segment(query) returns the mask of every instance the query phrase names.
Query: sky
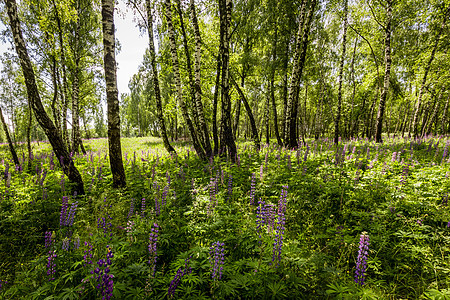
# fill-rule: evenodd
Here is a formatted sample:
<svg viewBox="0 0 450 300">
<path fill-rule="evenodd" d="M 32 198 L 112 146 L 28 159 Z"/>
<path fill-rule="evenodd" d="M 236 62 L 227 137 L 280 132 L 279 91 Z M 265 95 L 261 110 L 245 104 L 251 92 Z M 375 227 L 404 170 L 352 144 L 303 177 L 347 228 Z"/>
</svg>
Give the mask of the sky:
<svg viewBox="0 0 450 300">
<path fill-rule="evenodd" d="M 148 34 L 141 35 L 139 30 L 133 19 L 133 14 L 122 1 L 119 1 L 114 18 L 116 31 L 116 39 L 121 43 L 121 51 L 116 56 L 116 61 L 118 65 L 117 74 L 117 79 L 119 94 L 125 93 L 129 93 L 128 83 L 133 74 L 137 73 L 138 68 L 142 61 L 145 50 L 148 45 Z M 0 54 L 6 51 L 10 44 L 5 44 L 0 41 Z M 4 29 L 5 25 L 0 21 L 0 30 Z"/>
</svg>

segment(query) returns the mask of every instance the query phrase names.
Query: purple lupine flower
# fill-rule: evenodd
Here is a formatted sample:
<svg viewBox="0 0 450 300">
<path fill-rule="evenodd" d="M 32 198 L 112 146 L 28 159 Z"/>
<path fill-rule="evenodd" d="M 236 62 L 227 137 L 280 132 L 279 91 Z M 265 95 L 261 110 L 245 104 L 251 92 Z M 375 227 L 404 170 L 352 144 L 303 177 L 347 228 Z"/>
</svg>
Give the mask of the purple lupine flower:
<svg viewBox="0 0 450 300">
<path fill-rule="evenodd" d="M 406 184 L 406 180 L 408 176 L 409 172 L 409 164 L 407 163 L 403 165 L 401 178 L 400 181 L 401 184 L 404 185 Z"/>
<path fill-rule="evenodd" d="M 171 282 L 168 289 L 168 294 L 169 298 L 170 298 L 174 297 L 176 289 L 180 283 L 183 276 L 187 275 L 187 274 L 191 273 L 192 270 L 190 266 L 189 265 L 189 261 L 191 257 L 190 257 L 186 259 L 185 260 L 184 270 L 181 266 L 179 269 L 178 269 L 175 275 L 173 280 Z"/>
<path fill-rule="evenodd" d="M 157 258 L 157 243 L 158 239 L 159 227 L 157 223 L 154 223 L 152 226 L 151 231 L 149 235 L 149 245 L 148 243 L 149 258 L 148 263 L 150 264 L 151 268 L 151 276 L 153 277 L 155 274 Z"/>
<path fill-rule="evenodd" d="M 62 199 L 62 203 L 60 215 L 60 227 L 62 227 L 66 225 L 67 219 L 68 200 L 68 198 L 67 196 L 63 196 Z"/>
<path fill-rule="evenodd" d="M 73 249 L 78 250 L 80 246 L 80 239 L 78 235 L 73 242 Z"/>
<path fill-rule="evenodd" d="M 260 239 L 261 239 L 261 235 L 260 231 L 262 226 L 264 223 L 264 213 L 265 201 L 261 201 L 261 199 L 258 201 L 258 205 L 256 211 L 256 230 Z M 261 241 L 258 242 L 261 243 Z"/>
<path fill-rule="evenodd" d="M 228 200 L 231 200 L 233 189 L 233 179 L 232 174 L 229 174 L 228 181 L 227 194 L 228 192 Z"/>
<path fill-rule="evenodd" d="M 130 207 L 129 212 L 127 218 L 128 219 L 134 215 L 134 201 L 135 201 L 133 197 L 130 202 Z"/>
<path fill-rule="evenodd" d="M 108 233 L 112 240 L 112 222 L 111 224 L 112 217 L 109 215 L 108 208 L 111 208 L 111 205 L 108 206 L 106 203 L 106 198 L 105 196 L 104 203 L 100 208 L 100 215 L 97 220 L 97 227 L 100 231 L 101 228 L 104 234 L 104 237 L 107 237 Z"/>
<path fill-rule="evenodd" d="M 447 228 L 450 228 L 450 221 L 448 221 L 447 226 Z"/>
<path fill-rule="evenodd" d="M 310 148 L 308 144 L 306 144 L 306 150 L 305 152 L 303 161 L 306 162 L 308 157 L 309 151 Z"/>
<path fill-rule="evenodd" d="M 78 201 L 76 201 L 72 203 L 70 208 L 68 214 L 66 221 L 66 226 L 73 226 L 75 215 L 78 205 Z"/>
<path fill-rule="evenodd" d="M 47 252 L 49 255 L 47 261 L 47 274 L 49 277 L 49 281 L 51 281 L 55 280 L 55 278 L 54 276 L 56 272 L 56 265 L 55 260 L 57 256 L 57 255 L 55 250 Z"/>
<path fill-rule="evenodd" d="M 281 256 L 283 243 L 283 239 L 285 227 L 285 220 L 286 222 L 285 216 L 287 197 L 287 193 L 288 185 L 282 187 L 281 195 L 279 199 L 277 213 L 276 230 L 274 239 L 272 255 L 272 263 L 276 263 L 276 267 L 278 267 L 281 260 Z"/>
<path fill-rule="evenodd" d="M 85 241 L 84 245 L 88 247 L 87 250 L 84 250 L 84 257 L 83 255 L 84 261 L 84 266 L 94 263 L 92 261 L 93 255 L 92 253 L 93 249 L 92 244 L 89 242 Z"/>
<path fill-rule="evenodd" d="M 156 216 L 159 216 L 160 214 L 160 204 L 157 196 L 155 196 L 155 212 Z"/>
<path fill-rule="evenodd" d="M 70 245 L 70 240 L 68 238 L 64 238 L 62 242 L 62 249 L 65 251 L 69 251 Z"/>
<path fill-rule="evenodd" d="M 114 256 L 108 245 L 107 247 L 107 253 L 106 260 L 100 258 L 97 263 L 98 267 L 93 271 L 95 279 L 98 283 L 96 287 L 99 291 L 103 299 L 111 299 L 113 292 L 113 275 L 109 274 L 110 270 L 110 266 L 113 262 L 111 260 Z"/>
<path fill-rule="evenodd" d="M 354 276 L 356 284 L 364 285 L 365 278 L 366 276 L 367 262 L 369 246 L 369 236 L 367 232 L 363 232 L 360 237 L 359 247 L 357 260 L 356 265 L 355 276 Z"/>
<path fill-rule="evenodd" d="M 209 253 L 209 257 L 210 267 L 212 275 L 212 277 L 214 281 L 219 280 L 222 278 L 223 267 L 224 261 L 224 243 L 221 243 L 217 241 L 218 242 L 214 242 L 210 248 Z"/>
<path fill-rule="evenodd" d="M 161 197 L 161 206 L 165 206 L 166 204 L 167 197 L 169 189 L 169 187 L 170 186 L 166 185 L 163 190 Z"/>
<path fill-rule="evenodd" d="M 145 216 L 146 200 L 145 198 L 142 198 L 141 207 L 141 218 L 144 218 Z"/>
<path fill-rule="evenodd" d="M 53 240 L 52 239 L 52 233 L 50 231 L 46 231 L 45 234 L 45 248 L 50 248 L 52 245 Z"/>
<path fill-rule="evenodd" d="M 255 192 L 255 175 L 253 172 L 252 174 L 250 188 L 250 204 L 252 205 L 254 204 Z"/>
</svg>

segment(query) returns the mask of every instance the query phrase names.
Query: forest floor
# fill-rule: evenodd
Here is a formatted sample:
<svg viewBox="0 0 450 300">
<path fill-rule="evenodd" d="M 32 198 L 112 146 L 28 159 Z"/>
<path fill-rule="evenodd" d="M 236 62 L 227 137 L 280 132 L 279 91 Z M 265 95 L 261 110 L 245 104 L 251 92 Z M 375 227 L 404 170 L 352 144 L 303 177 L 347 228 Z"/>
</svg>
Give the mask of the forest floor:
<svg viewBox="0 0 450 300">
<path fill-rule="evenodd" d="M 250 143 L 239 142 L 238 161 L 235 165 L 219 157 L 203 163 L 188 144 L 175 143 L 176 155 L 169 156 L 158 138 L 123 138 L 122 143 L 127 189 L 112 189 L 106 139 L 84 140 L 87 155 L 74 155 L 74 161 L 84 180 L 86 195 L 73 196 L 68 182 L 47 143 L 35 143 L 31 169 L 14 168 L 6 146 L 0 146 L 0 172 L 0 299 L 98 299 L 102 298 L 133 299 L 444 299 L 450 299 L 450 213 L 448 203 L 450 180 L 449 137 L 427 137 L 417 140 L 390 138 L 380 145 L 361 139 L 343 142 L 337 147 L 329 140 L 309 140 L 297 150 L 291 150 L 269 145 L 256 152 Z M 25 149 L 19 148 L 20 157 Z"/>
</svg>

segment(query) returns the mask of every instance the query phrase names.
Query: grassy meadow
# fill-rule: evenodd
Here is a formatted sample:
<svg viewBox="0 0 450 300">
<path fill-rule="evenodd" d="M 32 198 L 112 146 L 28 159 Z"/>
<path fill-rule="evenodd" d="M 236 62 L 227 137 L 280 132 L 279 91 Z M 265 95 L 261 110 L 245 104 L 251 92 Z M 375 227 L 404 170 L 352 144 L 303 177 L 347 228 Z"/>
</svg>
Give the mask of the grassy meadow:
<svg viewBox="0 0 450 300">
<path fill-rule="evenodd" d="M 207 162 L 199 161 L 189 143 L 174 143 L 177 155 L 168 156 L 159 138 L 123 138 L 122 145 L 127 182 L 127 189 L 112 189 L 106 139 L 84 140 L 88 154 L 72 156 L 84 180 L 86 195 L 72 195 L 70 185 L 48 143 L 33 143 L 34 156 L 28 170 L 24 145 L 17 145 L 22 166 L 13 166 L 6 144 L 0 147 L 0 299 L 450 299 L 450 213 L 448 205 L 450 186 L 450 138 L 429 136 L 423 139 L 386 138 L 382 145 L 361 139 L 342 142 L 337 148 L 330 139 L 308 140 L 296 151 L 266 144 L 259 152 L 253 149 L 251 143 L 238 143 L 238 161 L 235 165 L 219 156 Z"/>
</svg>

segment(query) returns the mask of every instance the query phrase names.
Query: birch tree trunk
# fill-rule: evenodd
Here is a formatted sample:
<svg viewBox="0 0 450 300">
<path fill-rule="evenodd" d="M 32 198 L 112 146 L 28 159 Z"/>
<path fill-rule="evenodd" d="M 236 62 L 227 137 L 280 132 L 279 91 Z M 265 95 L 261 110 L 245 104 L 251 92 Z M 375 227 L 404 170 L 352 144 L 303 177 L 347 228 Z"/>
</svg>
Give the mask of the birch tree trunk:
<svg viewBox="0 0 450 300">
<path fill-rule="evenodd" d="M 442 130 L 442 134 L 443 134 L 447 133 L 446 126 L 448 129 L 449 124 L 447 124 L 447 116 L 448 108 L 450 97 L 450 92 L 449 94 L 446 101 L 444 108 L 442 122 L 442 126 L 441 124 Z"/>
<path fill-rule="evenodd" d="M 297 44 L 294 57 L 293 68 L 289 90 L 288 103 L 287 101 L 286 121 L 285 145 L 289 147 L 293 148 L 298 146 L 297 137 L 297 130 L 298 107 L 299 87 L 306 57 L 309 31 L 313 16 L 316 4 L 316 0 L 312 0 L 309 7 L 305 21 L 303 22 L 306 5 L 306 0 L 303 0 L 302 4 L 301 13 L 297 38 Z"/>
<path fill-rule="evenodd" d="M 237 150 L 232 131 L 231 116 L 231 101 L 229 93 L 229 36 L 229 27 L 231 20 L 232 0 L 219 0 L 220 26 L 223 30 L 223 36 L 221 45 L 222 51 L 222 64 L 221 99 L 222 107 L 221 126 L 222 128 L 220 145 L 221 153 L 227 148 L 227 153 L 231 161 L 235 162 L 237 158 Z"/>
<path fill-rule="evenodd" d="M 274 130 L 278 145 L 282 147 L 282 142 L 279 131 L 278 117 L 277 114 L 275 94 L 275 73 L 276 71 L 275 64 L 277 56 L 276 47 L 277 49 L 278 35 L 278 25 L 276 21 L 274 25 L 275 29 L 272 48 L 272 62 L 269 85 L 270 85 L 270 94 L 272 110 L 273 116 Z"/>
<path fill-rule="evenodd" d="M 154 43 L 153 30 L 153 20 L 151 2 L 150 0 L 146 0 L 147 20 L 147 27 L 149 38 L 149 51 L 151 63 L 153 82 L 157 111 L 157 116 L 165 149 L 170 153 L 175 153 L 175 149 L 170 145 L 168 138 L 162 110 L 162 105 L 157 67 L 156 62 L 156 56 Z"/>
<path fill-rule="evenodd" d="M 126 186 L 126 179 L 123 165 L 120 135 L 120 119 L 116 71 L 115 48 L 114 9 L 114 0 L 102 0 L 102 27 L 103 35 L 104 57 L 104 65 L 106 85 L 107 105 L 108 130 L 109 157 L 111 170 L 113 177 L 113 187 L 117 188 Z"/>
<path fill-rule="evenodd" d="M 201 78 L 201 37 L 198 22 L 194 1 L 195 0 L 190 0 L 190 10 L 192 23 L 194 28 L 195 44 L 195 64 L 194 68 L 195 80 L 195 93 L 196 91 L 195 103 L 197 108 L 199 120 L 198 119 L 201 130 L 200 131 L 203 135 L 203 146 L 205 150 L 207 157 L 211 157 L 212 155 L 211 143 L 210 141 L 209 132 L 204 113 L 203 105 L 202 101 Z"/>
<path fill-rule="evenodd" d="M 179 70 L 177 48 L 175 40 L 175 34 L 172 21 L 172 9 L 171 0 L 165 0 L 165 6 L 166 18 L 169 34 L 169 38 L 173 68 L 174 79 L 176 88 L 176 93 L 182 112 L 183 117 L 187 125 L 189 132 L 191 136 L 193 145 L 196 152 L 198 156 L 202 159 L 206 159 L 206 156 L 198 140 L 197 134 L 192 121 L 189 116 L 188 111 L 183 98 L 180 73 Z"/>
<path fill-rule="evenodd" d="M 387 9 L 385 31 L 385 68 L 384 85 L 383 90 L 381 94 L 380 99 L 377 116 L 376 127 L 375 139 L 377 143 L 382 143 L 382 127 L 385 105 L 389 89 L 389 85 L 391 64 L 391 50 L 390 41 L 391 31 L 392 9 L 392 0 L 387 0 Z"/>
<path fill-rule="evenodd" d="M 54 151 L 56 156 L 60 162 L 63 170 L 73 184 L 73 191 L 79 195 L 84 194 L 84 187 L 81 175 L 75 166 L 73 161 L 69 154 L 61 136 L 53 123 L 47 114 L 42 104 L 38 90 L 35 78 L 34 70 L 25 45 L 17 12 L 17 6 L 15 0 L 5 0 L 6 7 L 10 22 L 11 31 L 13 35 L 14 42 L 17 54 L 18 54 L 23 74 L 24 75 L 28 98 L 35 114 L 36 118 L 46 135 Z"/>
<path fill-rule="evenodd" d="M 341 115 L 342 97 L 342 89 L 343 73 L 346 51 L 347 28 L 348 18 L 348 1 L 346 0 L 344 2 L 344 22 L 343 27 L 342 48 L 341 61 L 340 61 L 338 85 L 338 96 L 336 116 L 335 121 L 334 140 L 334 144 L 338 145 L 339 141 L 339 137 L 340 131 L 339 131 Z"/>
<path fill-rule="evenodd" d="M 19 166 L 20 164 L 18 157 L 13 144 L 12 140 L 10 136 L 8 127 L 4 119 L 3 113 L 0 105 L 0 116 L 3 127 L 8 144 L 11 154 L 13 161 L 16 166 Z"/>
</svg>

